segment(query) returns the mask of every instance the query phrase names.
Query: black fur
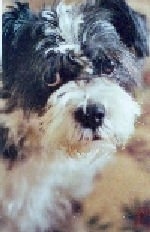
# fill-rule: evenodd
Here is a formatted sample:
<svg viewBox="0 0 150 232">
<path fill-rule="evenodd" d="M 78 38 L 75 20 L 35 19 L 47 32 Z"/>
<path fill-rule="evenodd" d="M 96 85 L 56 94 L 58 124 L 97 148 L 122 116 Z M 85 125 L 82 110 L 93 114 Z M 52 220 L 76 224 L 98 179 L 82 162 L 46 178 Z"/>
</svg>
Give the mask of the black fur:
<svg viewBox="0 0 150 232">
<path fill-rule="evenodd" d="M 1 158 L 3 158 L 5 160 L 9 160 L 9 162 L 13 162 L 17 159 L 18 153 L 18 149 L 16 145 L 12 143 L 13 144 L 7 144 L 9 131 L 9 128 L 7 128 L 2 125 L 0 125 L 0 154 Z"/>
<path fill-rule="evenodd" d="M 45 49 L 57 47 L 64 40 L 58 32 L 59 22 L 55 9 L 50 11 L 50 20 L 42 15 L 42 13 L 36 14 L 31 11 L 28 4 L 18 2 L 16 6 L 9 12 L 4 13 L 3 18 L 3 80 L 4 92 L 6 97 L 10 96 L 8 103 L 8 109 L 12 109 L 15 107 L 21 107 L 25 110 L 32 110 L 40 112 L 45 105 L 50 94 L 63 84 L 69 81 L 84 77 L 83 71 L 84 67 L 77 60 L 76 54 L 72 51 L 68 51 L 64 54 L 57 52 L 53 49 L 45 56 Z M 84 16 L 84 22 L 81 28 L 79 36 L 81 43 L 81 59 L 83 55 L 89 59 L 93 66 L 93 77 L 103 74 L 110 75 L 116 68 L 118 72 L 111 76 L 117 80 L 119 84 L 129 89 L 130 85 L 136 81 L 124 66 L 120 59 L 127 47 L 135 49 L 137 57 L 142 57 L 147 54 L 146 33 L 146 25 L 142 16 L 130 9 L 123 0 L 104 0 L 96 1 L 95 5 L 88 4 L 82 9 Z M 59 73 L 61 81 L 57 86 L 47 86 L 56 82 L 56 73 Z M 48 24 L 52 31 L 49 35 L 45 35 L 45 28 Z M 115 27 L 111 29 L 105 28 L 105 22 Z M 93 26 L 97 20 L 102 20 L 98 27 Z M 87 29 L 86 41 L 83 41 L 83 35 Z M 138 22 L 142 23 L 142 29 L 139 28 Z M 135 65 L 136 60 L 133 59 L 133 65 Z"/>
<path fill-rule="evenodd" d="M 126 45 L 130 48 L 134 47 L 138 57 L 143 57 L 148 54 L 148 46 L 146 38 L 147 29 L 146 22 L 146 17 L 136 12 L 128 6 L 125 0 L 97 0 L 97 4 L 102 7 L 111 11 L 111 16 L 112 14 L 111 21 L 113 25 L 114 25 L 122 40 Z"/>
<path fill-rule="evenodd" d="M 47 23 L 50 23 L 52 28 L 57 28 L 58 24 L 57 16 L 55 12 L 54 12 L 52 20 L 49 22 L 44 18 L 42 18 L 41 14 L 37 15 L 30 11 L 28 5 L 26 4 L 17 3 L 17 7 L 16 7 L 10 12 L 6 12 L 3 16 L 3 76 L 4 90 L 10 92 L 11 90 L 11 101 L 9 101 L 9 107 L 11 108 L 15 106 L 22 106 L 26 109 L 39 110 L 44 106 L 47 100 L 49 95 L 57 88 L 53 87 L 53 88 L 47 86 L 47 84 L 55 82 L 56 74 L 59 70 L 60 75 L 65 77 L 64 83 L 69 80 L 73 79 L 78 75 L 80 68 L 78 64 L 74 64 L 70 58 L 69 53 L 64 56 L 57 54 L 52 51 L 48 53 L 47 58 L 43 52 L 43 48 L 54 46 L 56 46 L 62 39 L 56 32 L 46 37 L 44 33 L 44 28 Z M 42 39 L 45 39 L 44 44 L 39 51 L 35 48 Z"/>
<path fill-rule="evenodd" d="M 4 89 L 10 91 L 11 91 L 11 102 L 14 106 L 18 104 L 25 107 L 34 108 L 34 107 L 38 108 L 44 106 L 45 103 L 50 93 L 50 90 L 45 84 L 42 80 L 43 71 L 47 68 L 48 62 L 42 55 L 35 51 L 35 47 L 40 39 L 44 37 L 43 30 L 44 23 L 41 18 L 41 20 L 39 20 L 40 17 L 30 12 L 28 5 L 24 4 L 18 3 L 17 8 L 15 8 L 10 12 L 4 14 L 3 19 L 3 77 Z M 18 97 L 19 99 L 20 102 L 18 102 Z M 30 96 L 30 98 L 27 97 Z"/>
</svg>

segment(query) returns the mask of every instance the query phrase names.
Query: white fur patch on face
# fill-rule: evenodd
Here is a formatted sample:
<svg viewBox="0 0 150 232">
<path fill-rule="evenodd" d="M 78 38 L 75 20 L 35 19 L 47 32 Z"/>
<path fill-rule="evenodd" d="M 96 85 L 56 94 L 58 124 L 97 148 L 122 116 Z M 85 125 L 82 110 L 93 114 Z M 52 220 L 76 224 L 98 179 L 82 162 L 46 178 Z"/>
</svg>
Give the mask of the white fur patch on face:
<svg viewBox="0 0 150 232">
<path fill-rule="evenodd" d="M 48 102 L 50 106 L 49 113 L 50 121 L 47 125 L 48 129 L 47 137 L 52 137 L 51 133 L 53 133 L 53 137 L 61 143 L 65 144 L 76 144 L 85 143 L 88 148 L 88 143 L 92 148 L 93 133 L 92 129 L 88 128 L 84 128 L 80 123 L 76 121 L 74 117 L 74 113 L 77 108 L 82 106 L 84 110 L 88 104 L 93 103 L 97 105 L 102 104 L 105 109 L 105 113 L 104 120 L 102 125 L 98 127 L 94 133 L 99 137 L 99 141 L 96 141 L 96 146 L 101 150 L 101 144 L 105 142 L 113 144 L 116 146 L 123 145 L 125 144 L 134 131 L 134 126 L 136 119 L 140 114 L 140 107 L 128 93 L 122 88 L 115 83 L 112 82 L 103 78 L 95 78 L 88 83 L 84 81 L 70 82 L 64 85 L 53 94 L 50 98 Z M 55 130 L 56 138 L 55 137 L 54 132 Z"/>
</svg>

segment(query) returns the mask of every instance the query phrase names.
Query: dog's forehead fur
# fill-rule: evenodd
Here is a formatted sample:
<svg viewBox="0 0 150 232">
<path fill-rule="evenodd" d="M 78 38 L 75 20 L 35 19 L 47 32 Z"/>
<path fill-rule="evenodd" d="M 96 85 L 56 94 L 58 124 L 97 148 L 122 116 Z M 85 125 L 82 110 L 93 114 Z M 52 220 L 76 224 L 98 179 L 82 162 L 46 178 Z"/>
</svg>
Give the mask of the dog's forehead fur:
<svg viewBox="0 0 150 232">
<path fill-rule="evenodd" d="M 57 7 L 56 11 L 59 19 L 59 24 L 62 37 L 65 39 L 66 44 L 70 45 L 71 44 L 75 46 L 76 52 L 78 52 L 81 50 L 80 46 L 77 50 L 76 46 L 79 45 L 80 45 L 79 39 L 79 35 L 81 24 L 83 24 L 83 12 L 82 14 L 79 6 L 71 5 L 67 5 L 62 2 L 57 6 Z"/>
</svg>

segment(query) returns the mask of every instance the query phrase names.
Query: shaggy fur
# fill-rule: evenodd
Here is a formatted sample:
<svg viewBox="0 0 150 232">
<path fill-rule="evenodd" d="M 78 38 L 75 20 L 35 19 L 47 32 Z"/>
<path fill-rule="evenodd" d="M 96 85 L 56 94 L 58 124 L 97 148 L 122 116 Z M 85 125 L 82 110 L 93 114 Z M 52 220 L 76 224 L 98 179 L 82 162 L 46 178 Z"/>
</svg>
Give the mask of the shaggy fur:
<svg viewBox="0 0 150 232">
<path fill-rule="evenodd" d="M 17 106 L 21 107 L 25 110 L 41 111 L 47 102 L 48 97 L 57 89 L 68 81 L 82 79 L 91 79 L 103 75 L 127 89 L 133 91 L 133 86 L 140 81 L 141 58 L 148 53 L 146 37 L 147 33 L 144 17 L 130 9 L 124 1 L 94 1 L 81 6 L 80 4 L 66 5 L 62 2 L 57 6 L 50 9 L 46 9 L 38 14 L 33 13 L 28 9 L 28 5 L 19 3 L 17 7 L 4 14 L 3 19 L 3 96 L 8 97 L 8 105 L 9 111 Z"/>
<path fill-rule="evenodd" d="M 4 60 L 3 67 L 4 72 L 3 79 L 3 96 L 6 102 L 5 111 L 0 117 L 2 124 L 0 131 L 2 135 L 1 143 L 0 196 L 1 230 L 11 232 L 24 232 L 28 231 L 37 232 L 67 232 L 86 231 L 82 217 L 83 209 L 82 203 L 85 198 L 92 190 L 94 181 L 106 164 L 112 160 L 117 147 L 124 146 L 134 131 L 134 124 L 140 113 L 140 108 L 133 96 L 135 86 L 140 83 L 140 74 L 142 66 L 142 58 L 147 54 L 146 34 L 144 18 L 129 8 L 124 1 L 108 1 L 104 0 L 78 5 L 66 5 L 62 2 L 50 9 L 45 9 L 37 15 L 29 10 L 27 4 L 18 3 L 16 7 L 3 15 L 3 38 L 4 42 L 3 51 Z M 128 30 L 129 37 L 126 36 L 125 30 Z M 122 21 L 119 20 L 122 14 Z"/>
</svg>

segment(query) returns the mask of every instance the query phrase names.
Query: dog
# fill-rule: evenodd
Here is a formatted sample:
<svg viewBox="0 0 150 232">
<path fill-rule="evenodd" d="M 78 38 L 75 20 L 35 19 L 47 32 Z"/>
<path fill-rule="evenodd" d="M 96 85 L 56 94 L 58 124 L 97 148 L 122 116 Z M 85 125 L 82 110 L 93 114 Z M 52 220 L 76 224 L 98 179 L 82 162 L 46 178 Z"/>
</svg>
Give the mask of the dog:
<svg viewBox="0 0 150 232">
<path fill-rule="evenodd" d="M 82 219 L 82 201 L 92 190 L 95 179 L 109 162 L 113 162 L 116 149 L 125 145 L 134 130 L 135 121 L 140 114 L 140 107 L 134 98 L 134 88 L 140 84 L 143 59 L 148 54 L 146 25 L 144 16 L 137 13 L 128 6 L 125 1 L 102 0 L 100 1 L 88 1 L 84 3 L 73 3 L 68 5 L 62 1 L 50 8 L 43 9 L 38 15 L 29 9 L 28 4 L 17 2 L 17 5 L 3 14 L 3 82 L 2 97 L 5 101 L 5 107 L 1 115 L 1 179 L 0 209 L 1 215 L 1 231 L 16 232 L 30 231 L 35 232 L 64 232 L 87 231 Z"/>
</svg>

